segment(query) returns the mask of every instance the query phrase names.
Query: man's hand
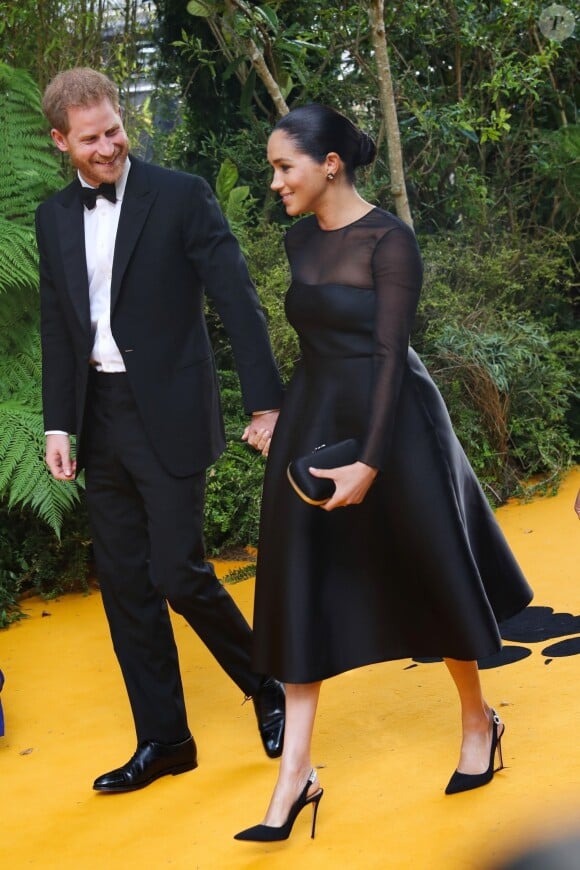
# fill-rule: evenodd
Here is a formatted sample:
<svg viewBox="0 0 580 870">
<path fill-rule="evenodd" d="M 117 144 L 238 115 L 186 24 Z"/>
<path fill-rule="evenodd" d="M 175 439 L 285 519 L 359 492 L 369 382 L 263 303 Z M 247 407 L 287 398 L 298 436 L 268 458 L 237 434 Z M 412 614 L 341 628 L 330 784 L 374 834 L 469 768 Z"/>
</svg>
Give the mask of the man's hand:
<svg viewBox="0 0 580 870">
<path fill-rule="evenodd" d="M 53 477 L 58 480 L 70 480 L 74 479 L 76 468 L 76 460 L 71 459 L 70 450 L 70 436 L 62 434 L 48 434 L 46 437 L 46 451 L 45 460 Z"/>
<path fill-rule="evenodd" d="M 263 456 L 267 456 L 269 449 L 272 436 L 279 414 L 279 410 L 274 410 L 264 413 L 258 413 L 252 416 L 252 420 L 245 430 L 242 436 L 242 440 L 246 441 L 257 450 L 261 452 Z"/>
</svg>

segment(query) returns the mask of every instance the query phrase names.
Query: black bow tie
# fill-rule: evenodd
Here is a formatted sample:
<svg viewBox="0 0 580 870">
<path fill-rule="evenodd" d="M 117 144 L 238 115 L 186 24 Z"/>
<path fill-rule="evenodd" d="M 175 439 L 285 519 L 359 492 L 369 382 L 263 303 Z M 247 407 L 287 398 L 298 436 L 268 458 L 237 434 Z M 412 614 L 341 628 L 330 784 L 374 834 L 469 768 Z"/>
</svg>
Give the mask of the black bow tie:
<svg viewBox="0 0 580 870">
<path fill-rule="evenodd" d="M 80 191 L 81 202 L 90 210 L 94 209 L 96 204 L 96 200 L 98 196 L 103 196 L 111 202 L 114 203 L 117 201 L 115 183 L 102 183 L 96 188 L 81 186 Z"/>
</svg>

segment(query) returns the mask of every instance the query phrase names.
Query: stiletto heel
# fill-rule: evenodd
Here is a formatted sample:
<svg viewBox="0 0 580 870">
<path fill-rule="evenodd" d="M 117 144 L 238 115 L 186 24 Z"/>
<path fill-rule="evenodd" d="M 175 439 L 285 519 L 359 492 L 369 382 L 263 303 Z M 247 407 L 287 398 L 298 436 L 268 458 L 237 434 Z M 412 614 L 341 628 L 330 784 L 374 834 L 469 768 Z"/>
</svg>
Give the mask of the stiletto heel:
<svg viewBox="0 0 580 870">
<path fill-rule="evenodd" d="M 277 827 L 260 824 L 244 830 L 235 835 L 234 839 L 247 841 L 262 842 L 269 842 L 286 840 L 290 835 L 295 821 L 298 815 L 307 804 L 313 804 L 313 816 L 311 832 L 311 838 L 315 838 L 315 832 L 318 807 L 324 791 L 321 787 L 311 795 L 307 794 L 310 787 L 316 778 L 316 773 L 313 768 L 299 797 L 291 807 L 286 821 L 282 826 Z"/>
<path fill-rule="evenodd" d="M 323 789 L 319 789 L 321 790 L 314 796 L 312 801 L 313 805 L 313 815 L 311 833 L 311 838 L 314 839 L 315 835 L 316 822 L 319 804 L 323 793 Z"/>
<path fill-rule="evenodd" d="M 499 760 L 499 766 L 495 768 L 494 772 L 504 769 L 503 756 L 501 742 L 505 728 L 505 725 L 503 731 L 497 738 L 497 753 Z M 496 725 L 499 724 L 499 718 L 494 710 L 494 722 Z"/>
<path fill-rule="evenodd" d="M 445 790 L 445 794 L 453 794 L 477 788 L 486 784 L 492 780 L 494 773 L 504 768 L 501 743 L 505 730 L 505 725 L 499 734 L 499 727 L 502 723 L 496 711 L 492 709 L 492 736 L 489 765 L 487 770 L 480 774 L 466 774 L 456 770 L 452 776 Z M 499 760 L 499 765 L 494 767 L 496 752 Z"/>
</svg>

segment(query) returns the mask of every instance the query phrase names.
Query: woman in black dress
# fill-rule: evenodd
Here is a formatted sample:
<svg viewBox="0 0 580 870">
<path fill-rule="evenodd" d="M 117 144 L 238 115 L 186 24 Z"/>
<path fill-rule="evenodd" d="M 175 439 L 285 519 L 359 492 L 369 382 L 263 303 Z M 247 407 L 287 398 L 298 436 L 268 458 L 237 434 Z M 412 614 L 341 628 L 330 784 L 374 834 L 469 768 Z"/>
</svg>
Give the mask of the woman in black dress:
<svg viewBox="0 0 580 870">
<path fill-rule="evenodd" d="M 371 162 L 376 151 L 373 141 L 343 116 L 328 107 L 313 105 L 294 109 L 276 125 L 268 143 L 268 159 L 274 170 L 272 189 L 279 194 L 289 215 L 312 214 L 290 227 L 285 240 L 293 280 L 286 299 L 286 314 L 300 337 L 301 358 L 288 389 L 274 434 L 263 430 L 250 443 L 269 454 L 264 485 L 254 618 L 254 669 L 274 675 L 286 683 L 286 732 L 278 781 L 263 823 L 236 835 L 239 840 L 285 840 L 299 811 L 310 802 L 316 810 L 323 792 L 310 763 L 311 738 L 321 681 L 346 670 L 376 662 L 415 656 L 443 656 L 457 688 L 461 702 L 462 740 L 458 766 L 445 791 L 451 793 L 481 786 L 493 778 L 496 753 L 500 756 L 504 724 L 483 698 L 476 661 L 502 648 L 497 623 L 524 608 L 532 595 L 454 433 L 442 397 L 408 341 L 421 288 L 421 261 L 413 231 L 395 216 L 364 201 L 354 187 L 354 168 Z M 291 459 L 350 437 L 361 444 L 358 462 L 325 471 L 312 469 L 312 475 L 333 480 L 336 491 L 321 508 L 304 503 L 289 484 L 285 471 Z"/>
</svg>

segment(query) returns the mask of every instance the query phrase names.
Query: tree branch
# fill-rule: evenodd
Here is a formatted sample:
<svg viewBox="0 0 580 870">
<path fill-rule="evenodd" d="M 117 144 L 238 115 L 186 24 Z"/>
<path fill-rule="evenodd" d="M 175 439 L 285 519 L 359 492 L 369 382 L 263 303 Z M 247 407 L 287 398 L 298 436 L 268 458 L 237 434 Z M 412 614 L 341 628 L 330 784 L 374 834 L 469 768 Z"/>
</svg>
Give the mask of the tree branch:
<svg viewBox="0 0 580 870">
<path fill-rule="evenodd" d="M 394 198 L 397 215 L 405 222 L 412 227 L 413 223 L 406 190 L 401 143 L 392 79 L 388 54 L 384 21 L 384 0 L 370 0 L 368 9 L 372 40 L 375 56 L 381 106 L 385 123 L 388 155 L 388 162 L 391 180 L 391 191 Z"/>
</svg>

